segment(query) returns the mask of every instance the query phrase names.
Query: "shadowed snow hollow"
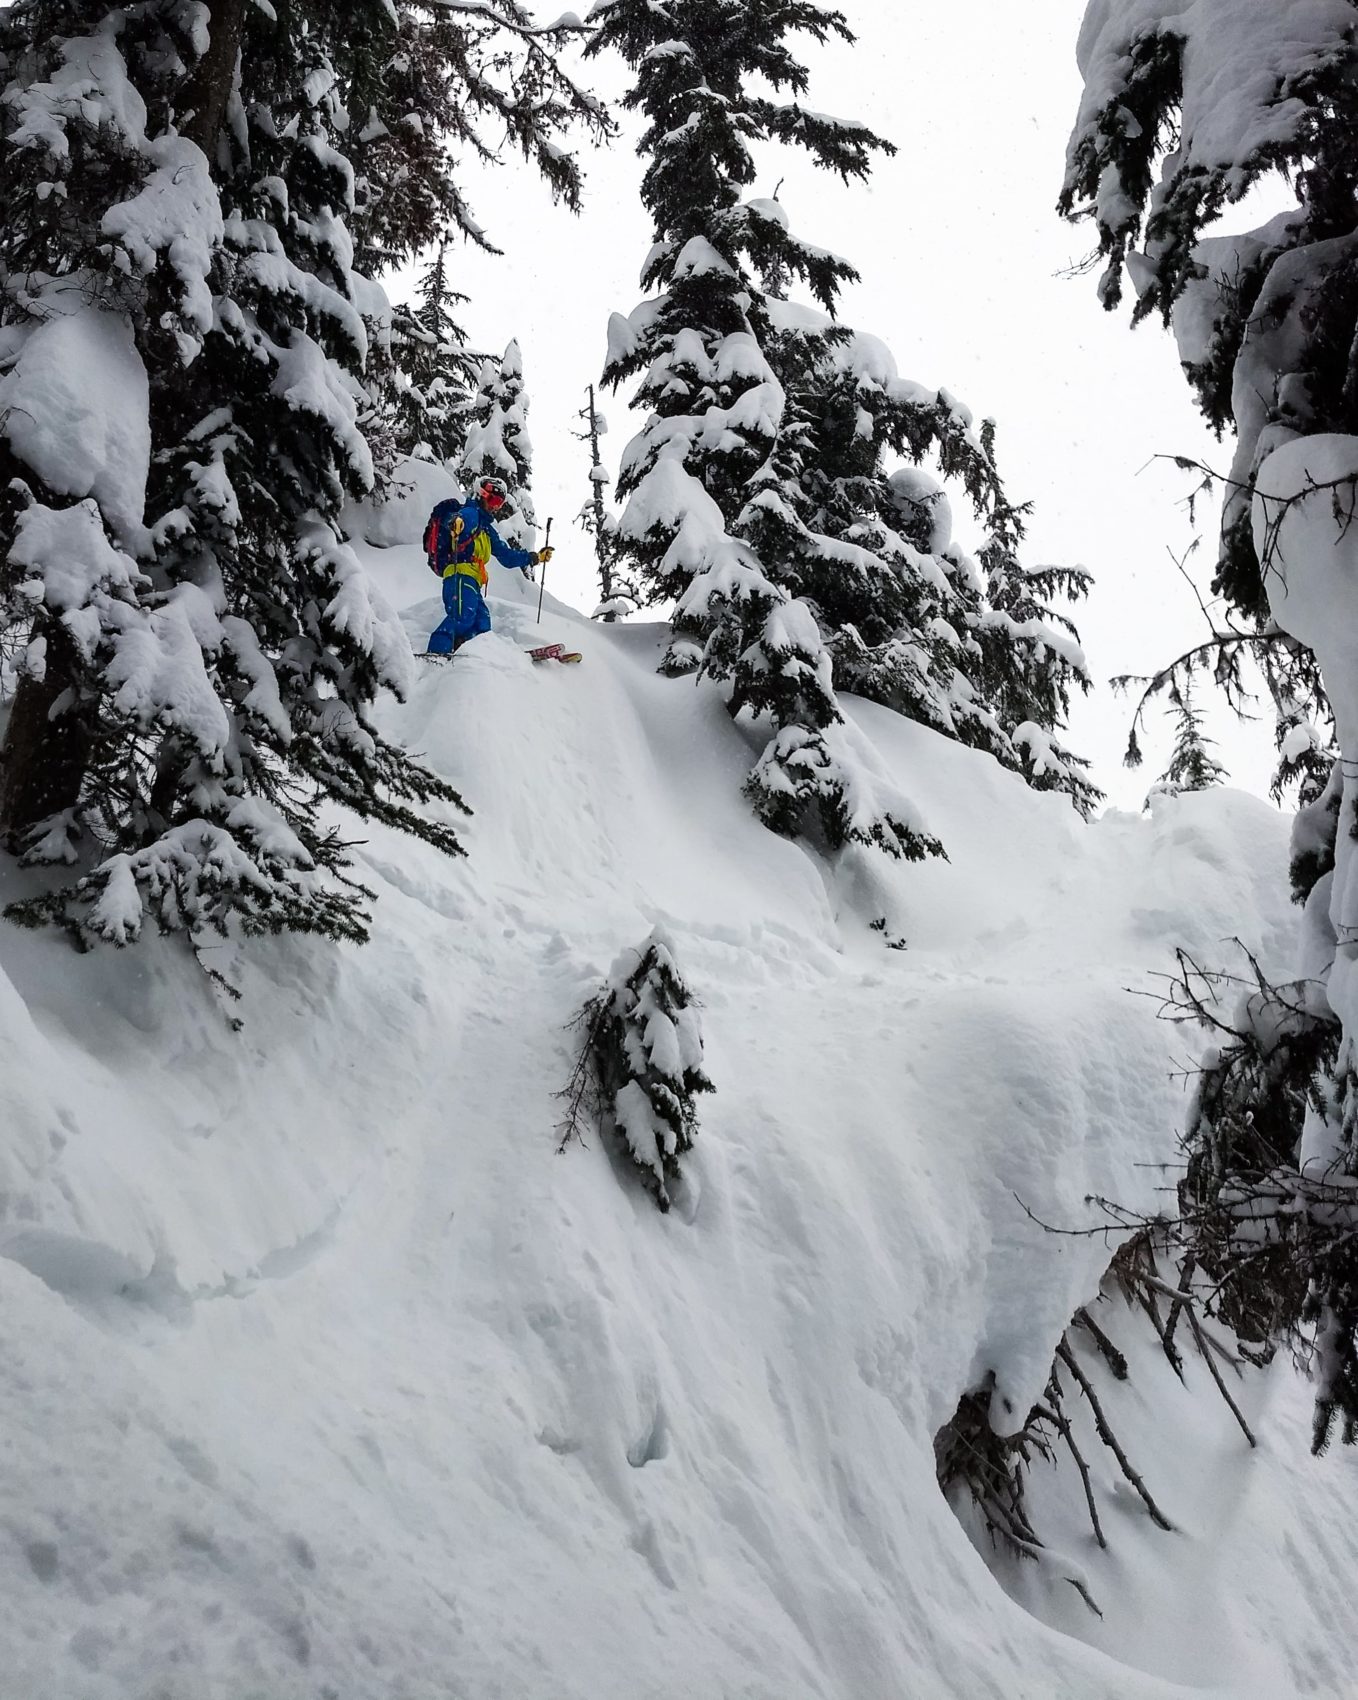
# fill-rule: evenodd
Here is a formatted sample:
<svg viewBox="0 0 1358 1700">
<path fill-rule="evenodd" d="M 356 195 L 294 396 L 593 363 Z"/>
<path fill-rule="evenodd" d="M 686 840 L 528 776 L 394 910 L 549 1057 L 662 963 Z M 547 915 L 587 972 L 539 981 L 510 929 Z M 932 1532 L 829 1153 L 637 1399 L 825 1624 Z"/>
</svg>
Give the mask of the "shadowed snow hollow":
<svg viewBox="0 0 1358 1700">
<path fill-rule="evenodd" d="M 907 867 L 851 855 L 836 870 L 756 825 L 739 793 L 754 747 L 707 689 L 657 678 L 655 629 L 589 626 L 496 570 L 493 633 L 420 676 L 387 727 L 456 783 L 473 808 L 464 862 L 367 828 L 358 868 L 379 897 L 372 945 L 362 951 L 283 939 L 210 959 L 244 991 L 238 1035 L 194 964 L 163 945 L 78 959 L 50 936 L 0 933 L 0 1420 L 5 1436 L 0 1591 L 5 1700 L 450 1700 L 1125 1700 L 1185 1693 L 1338 1695 L 1347 1617 L 1332 1589 L 1358 1560 L 1338 1496 L 1355 1488 L 1350 1460 L 1303 1463 L 1305 1425 L 1264 1409 L 1262 1452 L 1245 1458 L 1225 1430 L 1139 1423 L 1146 1469 L 1164 1452 L 1182 1531 L 1152 1539 L 1129 1513 L 1111 1533 L 1126 1601 L 1101 1624 L 1039 1576 L 1021 1579 L 1029 1612 L 1002 1590 L 935 1487 L 932 1434 L 989 1371 L 1018 1419 L 1041 1388 L 1056 1340 L 1108 1260 L 1101 1241 L 1046 1237 L 1020 1210 L 1075 1224 L 1091 1190 L 1149 1203 L 1183 1111 L 1174 1040 L 1140 990 L 1182 943 L 1211 957 L 1248 915 L 1264 962 L 1287 963 L 1285 823 L 1262 803 L 1226 792 L 1159 802 L 1154 819 L 1111 816 L 1092 829 L 979 756 L 862 704 L 848 733 L 882 776 L 916 798 L 951 860 Z M 574 1014 L 620 952 L 664 923 L 701 1000 L 710 1078 L 686 1210 L 664 1217 L 617 1175 L 598 1139 L 554 1155 Z M 368 552 L 419 649 L 440 610 L 415 552 Z M 560 637 L 585 653 L 581 667 L 532 666 L 522 646 Z"/>
</svg>

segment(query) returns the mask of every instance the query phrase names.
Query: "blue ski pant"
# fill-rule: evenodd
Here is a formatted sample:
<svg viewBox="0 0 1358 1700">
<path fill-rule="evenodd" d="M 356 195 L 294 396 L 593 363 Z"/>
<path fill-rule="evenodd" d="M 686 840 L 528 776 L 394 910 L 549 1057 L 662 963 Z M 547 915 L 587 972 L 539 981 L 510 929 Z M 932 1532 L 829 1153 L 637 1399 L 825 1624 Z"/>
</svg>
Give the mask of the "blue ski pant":
<svg viewBox="0 0 1358 1700">
<path fill-rule="evenodd" d="M 442 590 L 445 618 L 430 636 L 427 653 L 445 655 L 451 653 L 472 637 L 491 630 L 490 614 L 477 582 L 469 575 L 459 572 L 443 579 Z"/>
</svg>

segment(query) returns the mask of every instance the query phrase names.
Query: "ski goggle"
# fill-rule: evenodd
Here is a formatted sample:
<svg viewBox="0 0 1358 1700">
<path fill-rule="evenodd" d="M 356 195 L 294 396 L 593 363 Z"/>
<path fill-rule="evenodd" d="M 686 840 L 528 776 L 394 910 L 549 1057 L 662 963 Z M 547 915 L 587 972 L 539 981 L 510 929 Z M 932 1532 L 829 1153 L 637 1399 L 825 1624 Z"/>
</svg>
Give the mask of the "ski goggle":
<svg viewBox="0 0 1358 1700">
<path fill-rule="evenodd" d="M 498 511 L 504 504 L 507 498 L 507 487 L 501 479 L 491 478 L 482 481 L 478 488 L 478 495 L 483 505 L 492 513 Z"/>
</svg>

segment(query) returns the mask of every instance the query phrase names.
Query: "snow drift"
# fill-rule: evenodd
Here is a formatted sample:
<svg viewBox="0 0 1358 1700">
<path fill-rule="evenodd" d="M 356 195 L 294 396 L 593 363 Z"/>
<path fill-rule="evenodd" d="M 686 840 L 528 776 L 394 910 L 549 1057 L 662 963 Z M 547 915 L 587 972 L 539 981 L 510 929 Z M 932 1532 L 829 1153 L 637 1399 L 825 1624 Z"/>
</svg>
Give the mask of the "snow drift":
<svg viewBox="0 0 1358 1700">
<path fill-rule="evenodd" d="M 1110 1553 L 1093 1555 L 1073 1513 L 1063 1539 L 1099 1579 L 1104 1621 L 1035 1566 L 1000 1585 L 935 1486 L 932 1435 L 987 1371 L 1021 1419 L 1075 1306 L 1091 1298 L 1109 1251 L 1100 1241 L 1045 1236 L 1021 1210 L 1074 1225 L 1091 1190 L 1149 1203 L 1183 1111 L 1180 1037 L 1134 994 L 1182 943 L 1212 957 L 1248 915 L 1265 965 L 1289 960 L 1285 823 L 1264 804 L 1231 792 L 1158 799 L 1153 819 L 1111 815 L 1093 828 L 983 757 L 861 703 L 845 731 L 869 772 L 915 796 L 951 860 L 906 867 L 851 852 L 835 870 L 759 827 L 739 795 L 757 741 L 729 721 L 712 690 L 657 678 L 657 629 L 590 626 L 559 606 L 534 625 L 534 591 L 494 569 L 495 632 L 419 680 L 385 726 L 455 784 L 473 807 L 464 862 L 370 828 L 357 865 L 379 899 L 372 945 L 357 951 L 291 938 L 205 957 L 244 997 L 229 1007 L 178 944 L 77 958 L 52 936 L 0 932 L 0 1430 L 5 1434 L 0 1613 L 6 1698 L 713 1700 L 1064 1700 L 1342 1693 L 1346 1675 L 1354 1461 L 1306 1459 L 1305 1396 L 1284 1368 L 1249 1388 L 1262 1449 L 1250 1455 L 1223 1411 L 1138 1377 L 1118 1418 L 1180 1525 L 1162 1536 L 1127 1502 L 1109 1522 Z M 664 927 L 703 1006 L 708 1096 L 682 1207 L 663 1218 L 598 1141 L 554 1155 L 574 1015 L 618 955 Z M 439 608 L 416 550 L 365 552 L 420 648 Z M 540 634 L 585 652 L 581 668 L 532 667 L 520 648 Z"/>
</svg>

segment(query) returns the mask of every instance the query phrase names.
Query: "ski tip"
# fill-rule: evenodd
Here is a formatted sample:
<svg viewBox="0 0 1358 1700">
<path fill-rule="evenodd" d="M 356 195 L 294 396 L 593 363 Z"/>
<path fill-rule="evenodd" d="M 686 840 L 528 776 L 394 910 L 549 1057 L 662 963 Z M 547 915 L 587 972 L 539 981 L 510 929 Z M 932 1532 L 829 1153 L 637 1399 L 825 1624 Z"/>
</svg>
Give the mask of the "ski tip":
<svg viewBox="0 0 1358 1700">
<path fill-rule="evenodd" d="M 568 652 L 560 643 L 542 646 L 524 651 L 535 662 L 552 660 L 563 663 L 578 663 L 582 658 L 581 652 Z"/>
</svg>

